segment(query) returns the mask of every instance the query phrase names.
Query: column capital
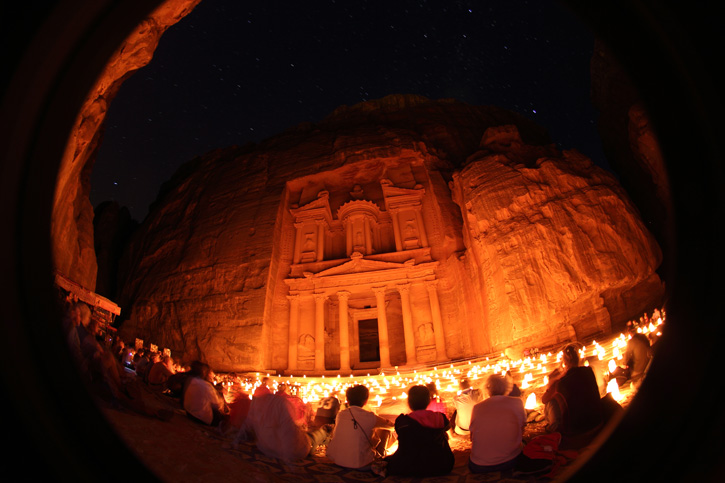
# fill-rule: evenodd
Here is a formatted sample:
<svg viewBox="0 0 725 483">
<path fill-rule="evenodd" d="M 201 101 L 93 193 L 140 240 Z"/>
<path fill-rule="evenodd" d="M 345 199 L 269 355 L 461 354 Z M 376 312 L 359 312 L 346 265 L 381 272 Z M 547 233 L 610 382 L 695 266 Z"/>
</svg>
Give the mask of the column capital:
<svg viewBox="0 0 725 483">
<path fill-rule="evenodd" d="M 406 283 L 402 284 L 398 284 L 397 283 L 396 288 L 402 295 L 403 293 L 408 294 L 410 290 L 410 283 Z"/>
<path fill-rule="evenodd" d="M 291 295 L 286 295 L 287 300 L 291 302 L 291 303 L 298 302 L 299 302 L 300 296 L 299 294 L 289 294 Z"/>
<path fill-rule="evenodd" d="M 428 280 L 424 282 L 425 285 L 429 292 L 436 289 L 439 283 L 439 280 L 435 279 L 436 280 Z"/>
<path fill-rule="evenodd" d="M 348 291 L 338 291 L 337 294 L 338 298 L 341 300 L 347 301 L 349 297 L 352 294 Z"/>
<path fill-rule="evenodd" d="M 324 302 L 328 297 L 328 295 L 324 293 L 314 293 L 313 296 L 316 302 Z"/>
<path fill-rule="evenodd" d="M 384 296 L 386 291 L 387 291 L 387 286 L 382 286 L 378 287 L 372 287 L 371 289 L 376 296 L 380 295 L 379 294 Z"/>
</svg>

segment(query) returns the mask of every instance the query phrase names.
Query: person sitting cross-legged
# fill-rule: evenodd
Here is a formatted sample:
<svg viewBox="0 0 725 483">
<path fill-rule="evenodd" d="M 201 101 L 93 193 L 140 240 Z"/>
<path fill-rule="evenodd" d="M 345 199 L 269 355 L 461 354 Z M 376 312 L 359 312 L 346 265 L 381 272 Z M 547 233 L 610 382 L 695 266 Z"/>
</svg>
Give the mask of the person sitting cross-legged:
<svg viewBox="0 0 725 483">
<path fill-rule="evenodd" d="M 370 411 L 363 409 L 369 398 L 369 390 L 364 385 L 357 385 L 347 389 L 345 394 L 349 408 L 338 412 L 331 440 L 327 447 L 327 457 L 340 466 L 367 470 L 374 459 L 375 451 L 383 455 L 387 444 L 389 432 L 381 428 L 393 428 L 393 424 Z M 375 430 L 380 427 L 383 431 Z"/>
<path fill-rule="evenodd" d="M 524 427 L 526 423 L 526 414 L 522 400 L 517 397 L 506 396 L 509 382 L 502 376 L 494 374 L 487 379 L 485 388 L 489 394 L 488 398 L 476 404 L 473 409 L 471 419 L 471 437 L 472 445 L 468 468 L 474 473 L 483 473 L 508 469 L 513 467 L 516 460 L 522 452 L 522 436 Z"/>
<path fill-rule="evenodd" d="M 426 410 L 430 402 L 430 393 L 427 387 L 420 385 L 409 388 L 407 401 L 412 412 L 406 415 L 402 414 L 395 420 L 395 428 L 398 439 L 398 448 L 395 453 L 385 458 L 387 475 L 418 476 L 440 476 L 450 473 L 454 465 L 454 457 L 448 441 L 448 436 L 446 432 L 449 426 L 449 421 L 443 413 Z"/>
</svg>

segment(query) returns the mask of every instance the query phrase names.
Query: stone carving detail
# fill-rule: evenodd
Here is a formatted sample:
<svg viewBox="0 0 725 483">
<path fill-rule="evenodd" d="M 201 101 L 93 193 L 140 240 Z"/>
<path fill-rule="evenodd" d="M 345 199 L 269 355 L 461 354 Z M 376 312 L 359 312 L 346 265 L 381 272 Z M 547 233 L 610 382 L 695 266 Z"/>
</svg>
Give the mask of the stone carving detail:
<svg viewBox="0 0 725 483">
<path fill-rule="evenodd" d="M 377 230 L 378 220 L 380 216 L 380 210 L 376 204 L 370 201 L 364 200 L 356 200 L 343 204 L 338 211 L 338 218 L 342 223 L 344 227 L 346 236 L 346 253 L 349 257 L 353 252 L 358 252 L 364 255 L 372 255 L 375 251 L 376 242 L 379 237 Z"/>
<path fill-rule="evenodd" d="M 621 323 L 662 301 L 663 286 L 656 272 L 662 254 L 616 179 L 574 151 L 559 152 L 533 123 L 506 111 L 408 97 L 404 104 L 390 98 L 344 109 L 305 132 L 284 133 L 247 151 L 219 150 L 200 159 L 198 171 L 176 180 L 140 227 L 125 255 L 123 289 L 118 301 L 130 318 L 119 328 L 126 339 L 138 337 L 169 348 L 183 360 L 204 359 L 218 371 L 261 370 L 323 372 L 338 371 L 348 350 L 351 369 L 361 368 L 354 333 L 354 314 L 375 308 L 382 366 L 411 365 L 490 354 L 517 345 L 528 347 L 588 337 Z M 346 316 L 350 321 L 347 348 L 339 328 Z M 338 293 L 349 292 L 347 312 Z M 330 297 L 331 303 L 314 301 L 313 294 Z M 491 131 L 484 137 L 487 127 L 517 125 Z"/>
</svg>

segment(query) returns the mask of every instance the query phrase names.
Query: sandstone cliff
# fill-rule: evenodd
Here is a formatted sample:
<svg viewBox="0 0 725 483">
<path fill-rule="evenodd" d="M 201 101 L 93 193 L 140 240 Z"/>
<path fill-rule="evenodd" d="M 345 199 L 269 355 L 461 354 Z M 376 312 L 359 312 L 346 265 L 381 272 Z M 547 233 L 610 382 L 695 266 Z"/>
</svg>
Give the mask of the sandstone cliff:
<svg viewBox="0 0 725 483">
<path fill-rule="evenodd" d="M 219 149 L 189 163 L 166 184 L 152 210 L 134 237 L 123 263 L 120 302 L 127 317 L 121 332 L 169 348 L 184 360 L 203 359 L 219 370 L 285 370 L 289 365 L 290 323 L 314 324 L 314 310 L 324 310 L 324 331 L 308 337 L 324 338 L 326 370 L 340 367 L 341 355 L 339 301 L 334 295 L 318 307 L 301 304 L 300 315 L 291 315 L 289 293 L 307 280 L 322 288 L 321 275 L 342 278 L 352 263 L 345 249 L 340 207 L 360 197 L 378 208 L 371 251 L 364 258 L 369 265 L 410 272 L 416 267 L 433 267 L 434 294 L 413 283 L 411 302 L 391 284 L 383 296 L 390 332 L 392 365 L 407 362 L 403 339 L 414 339 L 418 362 L 435 361 L 434 332 L 442 330 L 448 359 L 466 357 L 519 344 L 540 345 L 608 331 L 661 300 L 662 286 L 656 273 L 661 258 L 658 247 L 615 179 L 576 152 L 559 153 L 549 144 L 544 130 L 519 115 L 492 107 L 472 107 L 451 100 L 432 101 L 416 96 L 389 96 L 383 99 L 339 109 L 321 122 L 299 126 L 257 145 Z M 294 260 L 299 210 L 325 204 L 326 209 L 324 257 L 306 264 Z M 412 231 L 426 233 L 415 250 L 395 249 L 391 215 L 390 192 L 420 200 L 420 224 Z M 363 312 L 376 304 L 372 293 L 349 303 L 350 310 Z M 411 313 L 416 336 L 405 331 Z"/>
<path fill-rule="evenodd" d="M 108 106 L 124 80 L 135 71 L 149 62 L 163 32 L 189 13 L 201 0 L 167 0 L 133 31 L 111 59 L 84 103 L 69 139 L 58 173 L 51 227 L 54 264 L 60 272 L 88 289 L 95 290 L 97 269 L 93 238 L 93 208 L 89 200 L 90 186 L 90 176 L 102 133 L 102 126 Z"/>
<path fill-rule="evenodd" d="M 663 157 L 658 144 L 655 129 L 640 100 L 639 95 L 623 68 L 608 48 L 600 41 L 596 41 L 591 62 L 592 94 L 592 103 L 600 112 L 597 124 L 605 153 L 610 164 L 623 181 L 624 187 L 638 206 L 649 229 L 664 247 L 670 237 L 672 208 L 669 183 Z"/>
</svg>

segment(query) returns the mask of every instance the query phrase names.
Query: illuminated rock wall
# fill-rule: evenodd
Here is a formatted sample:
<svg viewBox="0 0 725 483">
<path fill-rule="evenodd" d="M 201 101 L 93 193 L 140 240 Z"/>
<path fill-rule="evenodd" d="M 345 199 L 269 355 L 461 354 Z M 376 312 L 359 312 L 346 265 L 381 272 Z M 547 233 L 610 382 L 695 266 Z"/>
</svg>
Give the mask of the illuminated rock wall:
<svg viewBox="0 0 725 483">
<path fill-rule="evenodd" d="M 487 131 L 483 138 L 481 150 L 469 158 L 465 167 L 453 177 L 454 200 L 462 207 L 467 254 L 474 285 L 481 290 L 482 321 L 493 349 L 500 350 L 514 345 L 539 346 L 619 330 L 626 318 L 659 302 L 664 289 L 655 271 L 661 261 L 660 249 L 640 219 L 637 211 L 612 175 L 593 165 L 589 159 L 574 151 L 561 153 L 551 148 L 526 146 L 512 128 L 495 128 Z"/>
<path fill-rule="evenodd" d="M 134 71 L 146 65 L 151 59 L 157 44 L 164 31 L 189 13 L 201 0 L 167 0 L 131 33 L 111 59 L 84 103 L 78 116 L 59 169 L 52 217 L 51 234 L 55 267 L 64 275 L 91 290 L 95 290 L 97 266 L 94 249 L 93 232 L 93 208 L 89 200 L 90 188 L 90 176 L 101 136 L 101 128 L 108 107 L 123 81 Z"/>
<path fill-rule="evenodd" d="M 121 333 L 166 347 L 186 360 L 202 358 L 218 370 L 332 371 L 433 362 L 481 354 L 515 345 L 538 345 L 606 332 L 660 299 L 663 287 L 654 271 L 660 261 L 659 250 L 615 179 L 577 153 L 560 153 L 550 147 L 542 129 L 513 113 L 490 107 L 473 107 L 450 101 L 432 101 L 414 96 L 391 96 L 338 110 L 319 124 L 299 126 L 257 145 L 215 151 L 185 165 L 162 190 L 162 194 L 135 237 L 123 263 L 121 304 L 127 317 Z M 368 335 L 377 328 L 378 360 L 370 360 Z"/>
</svg>

